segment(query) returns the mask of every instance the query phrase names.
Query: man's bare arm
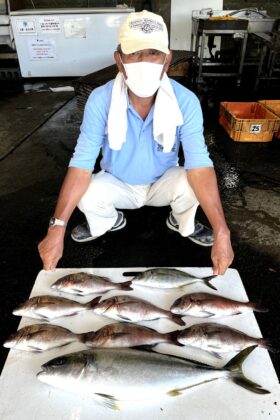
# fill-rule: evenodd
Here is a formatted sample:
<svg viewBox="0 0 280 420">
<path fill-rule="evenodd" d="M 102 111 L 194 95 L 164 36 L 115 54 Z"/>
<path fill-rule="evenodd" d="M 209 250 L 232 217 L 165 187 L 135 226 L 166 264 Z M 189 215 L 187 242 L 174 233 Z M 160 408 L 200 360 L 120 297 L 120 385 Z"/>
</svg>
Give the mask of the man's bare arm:
<svg viewBox="0 0 280 420">
<path fill-rule="evenodd" d="M 54 214 L 55 217 L 64 221 L 67 223 L 72 213 L 87 189 L 92 175 L 91 171 L 72 167 L 71 166 L 68 170 L 61 188 Z M 54 270 L 59 260 L 62 256 L 64 243 L 65 227 L 57 226 L 49 227 L 47 234 L 43 240 L 39 243 L 38 247 L 40 256 L 43 262 L 44 269 L 49 270 Z"/>
<path fill-rule="evenodd" d="M 214 235 L 214 244 L 212 248 L 211 256 L 213 264 L 213 274 L 224 274 L 226 270 L 232 262 L 234 256 L 231 244 L 230 236 L 230 232 L 225 219 L 217 184 L 216 174 L 213 168 L 199 168 L 195 169 L 187 170 L 187 175 L 188 181 L 194 192 L 213 229 Z"/>
</svg>

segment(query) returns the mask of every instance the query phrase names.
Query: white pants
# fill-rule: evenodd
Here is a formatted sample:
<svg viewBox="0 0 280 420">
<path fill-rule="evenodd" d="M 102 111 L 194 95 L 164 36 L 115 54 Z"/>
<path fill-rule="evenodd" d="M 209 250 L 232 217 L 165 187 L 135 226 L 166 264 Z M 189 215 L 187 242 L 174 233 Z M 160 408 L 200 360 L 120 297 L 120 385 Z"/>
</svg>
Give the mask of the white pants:
<svg viewBox="0 0 280 420">
<path fill-rule="evenodd" d="M 187 236 L 194 232 L 194 221 L 196 210 L 199 204 L 195 195 L 188 182 L 186 171 L 183 167 L 175 167 L 168 170 L 154 184 L 134 185 L 126 184 L 110 174 L 103 171 L 93 175 L 89 187 L 84 195 L 78 205 L 79 209 L 84 213 L 88 222 L 92 236 L 100 236 L 112 228 L 116 221 L 118 216 L 117 209 L 137 209 L 145 205 L 158 207 L 170 205 L 174 216 L 178 223 L 179 227 L 179 231 L 182 236 Z"/>
</svg>

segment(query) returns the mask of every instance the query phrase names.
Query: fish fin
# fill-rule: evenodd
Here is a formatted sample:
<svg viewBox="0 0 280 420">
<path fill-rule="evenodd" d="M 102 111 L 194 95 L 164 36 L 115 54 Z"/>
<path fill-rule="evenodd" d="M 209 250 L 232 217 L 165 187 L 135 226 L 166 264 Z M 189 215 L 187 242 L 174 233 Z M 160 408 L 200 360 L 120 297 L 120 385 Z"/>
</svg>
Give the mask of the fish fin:
<svg viewBox="0 0 280 420">
<path fill-rule="evenodd" d="M 84 296 L 84 294 L 82 290 L 81 289 L 73 288 L 72 287 L 72 291 L 77 295 L 80 296 Z"/>
<path fill-rule="evenodd" d="M 248 306 L 251 306 L 253 310 L 253 311 L 258 312 L 260 312 L 265 313 L 269 311 L 269 309 L 265 307 L 264 307 L 260 304 L 255 302 L 255 303 L 250 302 Z"/>
<path fill-rule="evenodd" d="M 216 275 L 212 275 L 207 277 L 202 278 L 203 281 L 205 285 L 214 290 L 217 291 L 217 288 L 209 282 L 211 282 L 215 277 L 217 277 Z"/>
<path fill-rule="evenodd" d="M 152 352 L 159 354 L 163 354 L 164 355 L 169 356 L 173 359 L 175 359 L 186 362 L 188 364 L 190 364 L 188 363 L 195 364 L 196 368 L 197 366 L 205 368 L 212 368 L 212 366 L 208 364 L 201 362 L 196 361 L 198 360 L 192 360 L 192 359 L 167 353 L 161 350 L 159 351 L 156 349 L 154 349 L 154 346 L 150 348 L 147 347 L 147 345 L 143 345 L 141 346 L 137 346 L 131 347 L 134 348 L 136 350 L 140 350 L 142 351 L 151 353 Z"/>
<path fill-rule="evenodd" d="M 119 314 L 117 315 L 119 319 L 120 318 L 122 320 L 126 321 L 130 321 L 131 323 L 131 319 L 122 315 Z"/>
<path fill-rule="evenodd" d="M 91 340 L 95 335 L 95 332 L 87 332 L 83 333 L 75 334 L 75 338 L 76 337 L 78 342 L 86 344 L 86 342 Z"/>
<path fill-rule="evenodd" d="M 169 320 L 172 321 L 177 324 L 181 326 L 185 326 L 186 325 L 184 321 L 180 315 L 176 315 L 172 313 L 170 313 L 168 317 Z"/>
<path fill-rule="evenodd" d="M 248 379 L 244 374 L 242 370 L 242 364 L 256 347 L 259 347 L 256 345 L 248 347 L 240 352 L 229 361 L 223 368 L 231 372 L 231 380 L 235 383 L 241 386 L 246 389 L 259 394 L 267 394 L 271 392 L 267 390 L 260 385 Z"/>
<path fill-rule="evenodd" d="M 217 345 L 208 344 L 209 349 L 210 348 L 217 349 L 217 350 L 222 349 L 222 346 L 218 347 Z"/>
<path fill-rule="evenodd" d="M 236 377 L 232 378 L 233 382 L 237 384 L 250 391 L 260 394 L 268 394 L 272 393 L 268 390 L 267 390 L 260 385 L 250 380 L 244 376 L 245 377 Z"/>
<path fill-rule="evenodd" d="M 137 272 L 123 272 L 123 273 L 122 275 L 126 277 L 130 277 L 134 276 L 133 277 L 138 275 L 139 274 L 143 272 L 139 271 Z"/>
<path fill-rule="evenodd" d="M 215 314 L 208 311 L 202 311 L 198 312 L 202 315 L 203 315 L 204 318 L 209 318 L 214 316 Z"/>
<path fill-rule="evenodd" d="M 174 389 L 176 390 L 172 390 L 168 392 L 167 391 L 167 395 L 173 397 L 177 396 L 182 395 L 182 392 L 180 390 Z"/>
<path fill-rule="evenodd" d="M 132 349 L 145 351 L 150 353 L 152 352 L 157 353 L 157 351 L 153 349 L 157 346 L 158 343 L 155 344 L 144 344 L 137 346 L 137 345 L 130 347 Z"/>
<path fill-rule="evenodd" d="M 27 346 L 29 347 L 31 351 L 36 352 L 42 352 L 42 349 L 38 347 L 34 346 Z"/>
<path fill-rule="evenodd" d="M 217 380 L 219 378 L 213 378 L 191 385 L 187 386 L 183 388 L 171 390 L 172 391 L 167 392 L 167 395 L 172 396 L 178 396 L 184 394 L 181 392 L 191 388 L 204 384 L 210 382 Z"/>
<path fill-rule="evenodd" d="M 131 319 L 126 316 L 118 314 L 117 317 L 121 319 L 123 321 L 127 321 L 131 322 Z"/>
<path fill-rule="evenodd" d="M 123 321 L 133 322 L 132 321 L 132 320 L 126 316 L 118 314 L 116 316 Z"/>
<path fill-rule="evenodd" d="M 167 342 L 170 344 L 182 347 L 184 347 L 184 345 L 179 342 L 178 343 L 177 337 L 178 339 L 178 335 L 180 331 L 181 330 L 176 330 L 166 334 L 167 336 Z"/>
<path fill-rule="evenodd" d="M 258 338 L 258 343 L 259 347 L 265 348 L 267 350 L 273 353 L 279 353 L 280 351 L 280 342 L 279 338 L 273 339 L 264 339 L 260 338 L 259 340 Z"/>
<path fill-rule="evenodd" d="M 105 276 L 96 276 L 97 278 L 101 278 L 103 280 L 107 281 L 111 283 L 112 282 L 110 278 Z"/>
<path fill-rule="evenodd" d="M 199 350 L 205 354 L 210 354 L 214 357 L 220 360 L 222 360 L 223 359 L 221 355 L 213 350 L 200 349 L 200 347 Z M 198 347 L 190 346 L 191 347 L 195 349 L 199 348 Z"/>
<path fill-rule="evenodd" d="M 179 289 L 183 288 L 187 286 L 189 286 L 196 283 L 197 281 L 196 279 L 195 281 L 189 282 L 182 285 L 178 286 Z"/>
<path fill-rule="evenodd" d="M 126 291 L 127 290 L 133 290 L 133 288 L 131 286 L 132 282 L 131 281 L 127 281 L 125 282 L 119 283 L 119 289 L 122 290 Z"/>
<path fill-rule="evenodd" d="M 50 318 L 46 317 L 48 316 L 43 315 L 38 312 L 37 314 L 40 318 L 41 320 L 46 321 L 50 321 Z"/>
<path fill-rule="evenodd" d="M 121 408 L 119 404 L 119 400 L 117 399 L 113 396 L 105 394 L 97 393 L 96 392 L 93 396 L 93 397 L 97 402 L 106 407 L 117 411 L 121 410 Z"/>
<path fill-rule="evenodd" d="M 85 305 L 88 309 L 94 309 L 97 305 L 102 297 L 103 296 L 98 296 L 96 297 L 90 301 Z"/>
<path fill-rule="evenodd" d="M 220 360 L 222 359 L 222 356 L 218 353 L 214 351 L 212 351 L 208 352 L 216 358 Z"/>
</svg>

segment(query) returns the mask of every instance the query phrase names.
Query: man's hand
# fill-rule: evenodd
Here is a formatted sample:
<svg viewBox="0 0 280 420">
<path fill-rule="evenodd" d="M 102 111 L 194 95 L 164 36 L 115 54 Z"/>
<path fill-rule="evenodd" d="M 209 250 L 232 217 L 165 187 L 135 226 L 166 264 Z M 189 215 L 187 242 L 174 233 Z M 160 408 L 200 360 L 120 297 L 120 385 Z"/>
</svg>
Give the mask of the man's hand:
<svg viewBox="0 0 280 420">
<path fill-rule="evenodd" d="M 63 254 L 65 227 L 54 226 L 56 227 L 49 228 L 48 232 L 45 238 L 39 243 L 38 248 L 40 256 L 43 262 L 43 266 L 45 270 L 49 270 L 54 271 L 56 267 L 58 262 L 61 258 Z"/>
<path fill-rule="evenodd" d="M 227 269 L 231 264 L 233 260 L 234 256 L 233 250 L 231 244 L 230 235 L 225 234 L 221 234 L 216 237 L 213 245 L 211 253 L 211 257 L 213 264 L 213 275 L 223 275 Z"/>
<path fill-rule="evenodd" d="M 213 229 L 215 239 L 212 249 L 211 256 L 213 264 L 213 275 L 223 275 L 232 262 L 234 257 L 230 239 L 230 232 L 227 226 L 225 219 L 219 194 L 216 176 L 215 172 L 213 168 L 199 168 L 195 169 L 187 170 L 187 176 L 189 183 L 193 190 Z"/>
<path fill-rule="evenodd" d="M 60 192 L 57 204 L 55 209 L 54 216 L 59 219 L 64 221 L 67 223 L 72 213 L 87 189 L 91 178 L 92 173 L 91 171 L 73 167 L 69 167 Z M 44 269 L 54 271 L 58 262 L 61 258 L 63 253 L 64 243 L 65 227 L 57 226 L 49 227 L 47 235 L 40 243 L 38 247 L 40 256 L 43 262 Z"/>
</svg>

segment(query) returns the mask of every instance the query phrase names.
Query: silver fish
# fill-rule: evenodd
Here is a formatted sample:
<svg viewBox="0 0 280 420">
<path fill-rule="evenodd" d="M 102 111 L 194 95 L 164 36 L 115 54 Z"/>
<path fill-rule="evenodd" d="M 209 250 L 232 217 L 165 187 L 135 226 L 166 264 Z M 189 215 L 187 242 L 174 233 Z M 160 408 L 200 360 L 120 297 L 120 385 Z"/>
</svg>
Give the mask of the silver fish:
<svg viewBox="0 0 280 420">
<path fill-rule="evenodd" d="M 82 338 L 82 334 L 76 334 L 65 328 L 59 326 L 47 324 L 33 324 L 20 329 L 15 333 L 10 336 L 4 343 L 4 347 L 8 348 L 12 348 L 18 350 L 40 352 L 63 346 L 73 342 L 79 342 Z"/>
<path fill-rule="evenodd" d="M 239 385 L 253 392 L 261 394 L 270 393 L 266 389 L 246 378 L 242 370 L 242 364 L 255 347 L 251 347 L 242 351 L 233 358 L 222 368 L 217 368 L 168 355 L 131 349 L 100 349 L 83 351 L 60 356 L 42 365 L 42 371 L 37 374 L 37 378 L 43 382 L 63 390 L 91 397 L 100 403 L 110 408 L 119 410 L 122 401 L 160 400 L 165 396 L 177 396 L 182 394 L 185 390 L 220 379 L 229 379 Z"/>
<path fill-rule="evenodd" d="M 4 343 L 4 347 L 25 351 L 40 352 L 67 345 L 73 342 L 79 342 L 83 343 L 88 347 L 123 347 L 148 346 L 154 346 L 161 343 L 167 343 L 179 345 L 176 339 L 177 331 L 173 332 L 162 334 L 150 328 L 138 325 L 123 322 L 106 325 L 95 331 L 77 334 L 63 327 L 49 324 L 35 324 L 24 327 L 20 329 L 9 337 Z"/>
<path fill-rule="evenodd" d="M 115 296 L 102 301 L 95 306 L 94 311 L 96 314 L 103 315 L 109 318 L 123 321 L 128 322 L 134 322 L 149 321 L 156 320 L 162 318 L 166 318 L 180 325 L 185 325 L 185 324 L 181 317 L 173 314 L 169 311 L 158 307 L 144 300 L 132 296 L 124 295 L 119 296 Z"/>
<path fill-rule="evenodd" d="M 255 311 L 262 312 L 267 312 L 267 309 L 259 307 L 254 303 L 250 302 L 241 302 L 229 299 L 221 296 L 204 293 L 195 293 L 191 294 L 187 294 L 177 299 L 170 308 L 171 312 L 183 316 L 189 316 L 205 318 L 215 318 Z"/>
<path fill-rule="evenodd" d="M 87 347 L 107 347 L 105 348 L 114 347 L 124 347 L 147 346 L 154 346 L 161 343 L 168 343 L 178 345 L 176 338 L 177 332 L 164 333 L 160 333 L 153 329 L 146 327 L 126 322 L 120 322 L 103 326 L 98 331 L 90 333 L 85 333 L 82 340 Z"/>
<path fill-rule="evenodd" d="M 95 298 L 89 302 L 84 304 L 68 299 L 60 297 L 45 295 L 36 296 L 29 299 L 15 309 L 13 312 L 14 315 L 23 316 L 48 321 L 57 318 L 65 316 L 69 316 L 74 315 L 80 312 L 88 310 L 92 310 L 98 303 L 101 298 L 101 295 Z"/>
<path fill-rule="evenodd" d="M 186 346 L 196 347 L 215 354 L 217 353 L 238 352 L 250 346 L 255 345 L 273 351 L 275 350 L 269 341 L 262 338 L 256 338 L 249 336 L 242 332 L 225 325 L 214 323 L 200 323 L 202 324 L 197 324 L 178 332 L 177 338 L 178 342 Z"/>
<path fill-rule="evenodd" d="M 166 288 L 164 289 L 181 288 L 198 282 L 204 284 L 212 289 L 217 290 L 210 282 L 217 276 L 215 275 L 199 278 L 191 274 L 184 272 L 180 270 L 167 268 L 157 268 L 153 269 L 149 269 L 142 272 L 124 272 L 123 275 L 126 276 L 134 276 L 131 281 L 135 284 L 148 287 L 157 288 Z"/>
<path fill-rule="evenodd" d="M 124 290 L 122 291 L 134 290 L 130 287 L 131 283 L 130 281 L 121 283 L 117 283 L 111 282 L 108 278 L 90 274 L 88 273 L 81 272 L 64 276 L 51 285 L 51 288 L 57 291 L 76 295 L 83 296 L 96 293 L 100 294 L 105 293 L 111 290 Z"/>
</svg>

